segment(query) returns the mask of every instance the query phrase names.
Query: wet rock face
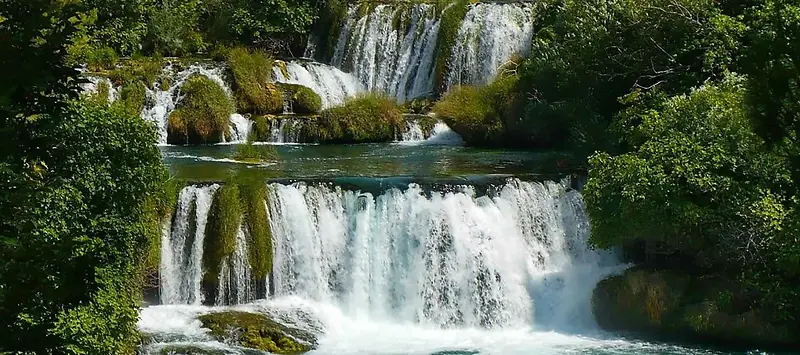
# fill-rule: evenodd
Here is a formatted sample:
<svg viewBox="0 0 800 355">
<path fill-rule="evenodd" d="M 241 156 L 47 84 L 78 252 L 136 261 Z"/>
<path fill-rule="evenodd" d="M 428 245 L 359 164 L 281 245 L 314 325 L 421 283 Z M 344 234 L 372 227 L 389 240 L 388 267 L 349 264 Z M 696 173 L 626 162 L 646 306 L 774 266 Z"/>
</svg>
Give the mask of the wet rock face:
<svg viewBox="0 0 800 355">
<path fill-rule="evenodd" d="M 755 307 L 755 295 L 734 282 L 727 281 L 715 276 L 689 276 L 667 271 L 656 271 L 634 268 L 621 275 L 609 278 L 600 282 L 593 292 L 593 311 L 597 322 L 604 330 L 633 333 L 648 338 L 656 338 L 666 340 L 695 341 L 737 348 L 765 347 L 770 348 L 800 348 L 800 339 L 796 335 L 797 328 L 770 321 L 766 311 Z"/>
<path fill-rule="evenodd" d="M 278 354 L 298 354 L 313 350 L 316 346 L 316 338 L 311 334 L 305 331 L 283 325 L 274 321 L 264 314 L 235 311 L 227 311 L 203 315 L 199 317 L 204 327 L 210 329 L 212 336 L 223 342 L 233 342 L 237 345 Z"/>
</svg>

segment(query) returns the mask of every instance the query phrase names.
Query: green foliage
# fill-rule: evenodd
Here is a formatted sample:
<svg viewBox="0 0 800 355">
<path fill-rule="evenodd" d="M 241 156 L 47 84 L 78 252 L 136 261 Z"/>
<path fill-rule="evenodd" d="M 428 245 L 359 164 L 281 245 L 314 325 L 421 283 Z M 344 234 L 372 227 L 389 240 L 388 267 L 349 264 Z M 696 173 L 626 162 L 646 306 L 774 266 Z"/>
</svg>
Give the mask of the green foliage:
<svg viewBox="0 0 800 355">
<path fill-rule="evenodd" d="M 749 75 L 748 101 L 752 110 L 752 116 L 759 134 L 783 154 L 795 157 L 800 156 L 800 80 L 800 11 L 800 7 L 795 1 L 769 0 L 751 9 L 745 17 L 750 25 L 748 33 L 748 47 L 742 60 L 745 73 Z M 794 158 L 792 162 L 795 172 L 795 180 L 800 182 L 800 159 Z"/>
<path fill-rule="evenodd" d="M 250 137 L 248 137 L 248 141 L 256 141 L 261 142 L 268 141 L 271 135 L 271 131 L 270 126 L 271 116 L 258 115 L 253 117 L 253 122 Z"/>
<path fill-rule="evenodd" d="M 260 114 L 279 113 L 283 112 L 283 96 L 280 91 L 275 85 L 271 84 L 273 59 L 264 52 L 250 52 L 243 48 L 235 48 L 228 54 L 228 64 L 232 74 L 237 106 L 240 112 Z"/>
<path fill-rule="evenodd" d="M 118 57 L 114 49 L 107 47 L 102 47 L 100 48 L 89 48 L 84 52 L 79 60 L 87 64 L 87 68 L 91 71 L 97 71 L 113 69 L 118 61 Z"/>
<path fill-rule="evenodd" d="M 199 31 L 199 20 L 205 0 L 162 0 L 160 6 L 153 9 L 148 22 L 148 45 L 152 47 L 152 51 L 163 55 L 178 56 L 204 51 L 208 47 Z"/>
<path fill-rule="evenodd" d="M 108 73 L 108 77 L 115 85 L 122 86 L 128 84 L 132 84 L 138 81 L 143 83 L 148 87 L 153 87 L 162 71 L 164 64 L 163 58 L 157 57 L 142 57 L 129 60 L 124 63 L 118 68 Z"/>
<path fill-rule="evenodd" d="M 160 186 L 163 169 L 154 129 L 142 120 L 85 101 L 71 103 L 67 109 L 30 122 L 26 132 L 30 140 L 23 148 L 25 152 L 15 158 L 10 155 L 0 163 L 2 212 L 7 217 L 0 226 L 0 254 L 4 256 L 0 268 L 0 275 L 15 275 L 2 278 L 0 297 L 0 329 L 10 338 L 0 346 L 0 351 L 18 351 L 88 353 L 133 353 L 137 342 L 136 324 L 141 292 L 141 275 L 147 247 L 146 213 L 141 204 Z M 17 159 L 25 163 L 12 163 Z"/>
<path fill-rule="evenodd" d="M 623 114 L 621 129 L 633 152 L 614 157 L 601 153 L 591 157 L 590 177 L 584 192 L 592 221 L 592 241 L 602 247 L 626 244 L 640 239 L 657 243 L 659 253 L 691 255 L 697 265 L 725 265 L 735 259 L 734 267 L 750 263 L 763 263 L 761 247 L 775 247 L 776 239 L 787 217 L 782 189 L 791 184 L 784 161 L 765 151 L 763 142 L 752 130 L 743 101 L 745 92 L 741 78 L 731 78 L 721 84 L 704 86 L 688 94 L 665 99 L 652 107 L 632 107 Z"/>
<path fill-rule="evenodd" d="M 435 72 L 436 88 L 441 89 L 444 87 L 444 81 L 449 70 L 449 65 L 457 37 L 458 32 L 468 11 L 469 0 L 437 0 L 436 5 L 437 11 L 440 15 L 440 23 L 439 32 L 436 45 L 437 60 L 434 73 Z"/>
<path fill-rule="evenodd" d="M 520 101 L 518 97 L 518 77 L 514 75 L 507 75 L 499 77 L 489 85 L 484 87 L 464 86 L 455 88 L 446 94 L 440 101 L 436 103 L 433 109 L 437 116 L 446 123 L 470 145 L 487 145 L 492 146 L 511 144 L 504 139 L 512 134 L 509 130 L 514 127 L 518 116 Z"/>
<path fill-rule="evenodd" d="M 793 346 L 796 341 L 792 335 L 797 330 L 796 326 L 772 324 L 765 309 L 751 306 L 758 293 L 750 292 L 721 277 L 712 275 L 696 276 L 667 271 L 652 271 L 634 267 L 621 275 L 600 281 L 593 294 L 593 306 L 598 322 L 604 329 L 624 331 L 648 329 L 664 337 L 681 340 L 699 340 L 706 344 L 710 343 L 728 346 Z"/>
<path fill-rule="evenodd" d="M 235 184 L 229 184 L 220 188 L 216 193 L 210 210 L 205 232 L 203 260 L 204 276 L 204 282 L 216 284 L 219 276 L 222 264 L 235 251 L 237 234 L 241 225 L 244 212 L 240 197 L 239 187 Z"/>
<path fill-rule="evenodd" d="M 282 36 L 307 33 L 316 17 L 318 4 L 312 0 L 289 1 L 285 0 L 273 0 L 267 3 L 259 0 L 233 0 L 225 2 L 218 3 L 211 13 L 214 23 L 210 32 L 210 36 L 219 40 L 227 40 L 245 45 L 265 43 L 272 39 Z"/>
<path fill-rule="evenodd" d="M 221 87 L 211 79 L 201 75 L 196 75 L 189 78 L 181 88 L 183 99 L 176 105 L 176 109 L 171 113 L 168 122 L 168 143 L 177 144 L 220 143 L 229 133 L 229 117 L 234 111 L 234 106 L 232 101 Z"/>
<path fill-rule="evenodd" d="M 405 103 L 401 106 L 405 114 L 417 114 L 422 115 L 427 114 L 432 111 L 435 102 L 430 99 L 424 98 L 422 99 L 414 99 Z"/>
<path fill-rule="evenodd" d="M 294 113 L 299 114 L 314 114 L 319 113 L 322 107 L 322 102 L 320 96 L 316 94 L 313 90 L 305 86 L 293 84 L 286 84 L 280 83 L 276 85 L 284 92 L 285 99 L 290 103 Z"/>
<path fill-rule="evenodd" d="M 598 129 L 602 135 L 617 111 L 623 108 L 619 98 L 634 90 L 647 91 L 656 88 L 668 94 L 682 93 L 688 88 L 699 85 L 709 78 L 718 78 L 730 68 L 745 27 L 734 19 L 723 14 L 715 1 L 707 0 L 593 0 L 589 1 L 556 0 L 539 5 L 537 23 L 543 24 L 535 34 L 529 58 L 520 69 L 522 90 L 529 99 L 523 126 L 534 142 L 541 142 L 547 146 L 564 147 L 569 141 L 590 152 L 597 148 L 604 148 L 585 141 L 582 137 L 596 135 L 596 132 L 583 132 L 582 128 Z"/>
<path fill-rule="evenodd" d="M 379 94 L 370 93 L 350 98 L 341 106 L 328 109 L 322 112 L 321 116 L 313 123 L 308 124 L 304 135 L 315 141 L 323 143 L 353 143 L 384 142 L 393 141 L 397 133 L 405 129 L 405 123 L 401 111 L 394 100 Z"/>
<path fill-rule="evenodd" d="M 96 48 L 110 47 L 122 55 L 131 55 L 139 50 L 144 38 L 147 33 L 148 13 L 156 7 L 156 0 L 80 0 L 79 4 L 83 13 L 95 17 L 93 24 L 87 28 L 87 34 Z"/>
<path fill-rule="evenodd" d="M 140 115 L 144 108 L 146 97 L 146 87 L 140 82 L 134 82 L 123 86 L 120 90 L 118 99 L 111 105 L 116 109 L 122 110 L 125 114 L 133 116 L 140 116 Z"/>
</svg>

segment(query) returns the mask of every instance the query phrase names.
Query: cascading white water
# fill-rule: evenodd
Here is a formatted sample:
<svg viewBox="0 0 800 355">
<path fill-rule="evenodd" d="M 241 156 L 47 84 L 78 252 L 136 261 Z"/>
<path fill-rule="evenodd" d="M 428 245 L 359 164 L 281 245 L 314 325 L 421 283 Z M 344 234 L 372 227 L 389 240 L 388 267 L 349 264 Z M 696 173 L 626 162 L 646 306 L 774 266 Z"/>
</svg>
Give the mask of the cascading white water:
<svg viewBox="0 0 800 355">
<path fill-rule="evenodd" d="M 193 75 L 202 75 L 207 77 L 217 84 L 230 96 L 232 95 L 231 90 L 223 79 L 223 68 L 197 64 L 192 65 L 188 68 L 175 74 L 171 64 L 163 67 L 162 74 L 173 78 L 172 85 L 168 88 L 161 88 L 157 82 L 154 89 L 147 88 L 146 93 L 147 103 L 145 108 L 142 113 L 142 117 L 147 120 L 152 122 L 157 126 L 159 134 L 159 144 L 167 144 L 167 127 L 169 114 L 175 109 L 176 105 L 182 98 L 180 94 L 180 89 L 187 79 Z M 235 114 L 231 116 L 231 126 L 236 127 L 236 135 L 231 136 L 241 138 L 240 127 L 242 117 Z M 234 133 L 233 129 L 230 133 Z M 246 136 L 242 140 L 246 140 Z"/>
<path fill-rule="evenodd" d="M 401 141 L 406 142 L 418 142 L 426 140 L 426 135 L 422 128 L 417 120 L 406 120 L 406 130 L 401 137 Z"/>
<path fill-rule="evenodd" d="M 274 249 L 273 279 L 276 296 L 295 295 L 335 305 L 351 316 L 398 322 L 412 322 L 443 327 L 495 327 L 560 324 L 564 322 L 591 321 L 587 298 L 594 286 L 615 263 L 610 255 L 587 249 L 588 223 L 580 194 L 556 183 L 535 183 L 512 180 L 492 196 L 477 197 L 470 186 L 451 193 L 426 192 L 414 184 L 405 191 L 391 189 L 377 196 L 321 186 L 271 184 L 269 197 Z"/>
<path fill-rule="evenodd" d="M 360 82 L 366 86 L 367 90 L 384 92 L 401 102 L 418 97 L 432 95 L 434 87 L 434 61 L 440 22 L 432 5 L 426 4 L 413 4 L 410 9 L 388 5 L 379 5 L 367 16 L 359 18 L 359 13 L 355 6 L 349 9 L 348 15 L 339 37 L 331 63 L 340 68 L 357 76 Z M 405 17 L 409 23 L 406 27 L 403 21 Z"/>
<path fill-rule="evenodd" d="M 270 139 L 269 143 L 284 144 L 291 144 L 300 142 L 298 125 L 303 124 L 300 120 L 289 117 L 276 119 L 270 122 Z"/>
<path fill-rule="evenodd" d="M 273 72 L 276 82 L 302 85 L 310 88 L 321 97 L 323 109 L 339 105 L 343 103 L 345 99 L 364 91 L 363 87 L 355 77 L 331 66 L 319 63 L 307 61 L 292 61 L 285 63 L 286 72 L 278 65 L 273 66 Z"/>
<path fill-rule="evenodd" d="M 480 3 L 473 6 L 468 12 L 458 32 L 457 38 L 449 64 L 450 70 L 446 77 L 447 88 L 462 84 L 485 84 L 491 81 L 496 75 L 499 68 L 516 54 L 524 56 L 529 53 L 533 34 L 533 5 L 529 3 L 501 4 L 490 3 Z"/>
<path fill-rule="evenodd" d="M 214 194 L 220 185 L 215 185 L 201 187 L 191 186 L 185 188 L 181 191 L 171 227 L 164 230 L 162 236 L 160 274 L 160 295 L 162 304 L 199 304 L 204 300 L 201 291 L 203 244 L 205 235 L 205 227 Z"/>
<path fill-rule="evenodd" d="M 451 129 L 449 126 L 442 122 L 437 122 L 434 127 L 431 136 L 426 139 L 422 144 L 431 145 L 438 145 L 459 146 L 463 146 L 465 143 L 460 135 Z"/>
<path fill-rule="evenodd" d="M 248 254 L 249 247 L 245 230 L 241 225 L 236 236 L 236 246 L 233 254 L 227 257 L 222 261 L 222 265 L 219 276 L 219 285 L 215 305 L 242 304 L 255 300 L 255 291 L 252 276 L 252 268 L 250 267 Z"/>
<path fill-rule="evenodd" d="M 252 122 L 240 114 L 235 113 L 230 116 L 230 127 L 229 127 L 231 138 L 231 143 L 235 143 L 246 142 L 251 131 L 252 127 Z"/>
<path fill-rule="evenodd" d="M 96 94 L 102 82 L 106 84 L 108 88 L 108 103 L 111 104 L 117 100 L 118 96 L 118 88 L 114 86 L 112 82 L 107 78 L 92 76 L 86 76 L 85 78 L 88 82 L 80 84 L 80 86 L 83 94 L 90 95 Z"/>
</svg>

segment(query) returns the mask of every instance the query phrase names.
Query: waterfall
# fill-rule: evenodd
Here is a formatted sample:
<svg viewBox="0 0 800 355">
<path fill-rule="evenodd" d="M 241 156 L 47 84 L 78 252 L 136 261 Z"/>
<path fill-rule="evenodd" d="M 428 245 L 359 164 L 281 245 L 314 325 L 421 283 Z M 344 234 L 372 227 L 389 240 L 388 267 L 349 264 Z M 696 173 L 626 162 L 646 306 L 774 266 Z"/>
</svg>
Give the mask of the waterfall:
<svg viewBox="0 0 800 355">
<path fill-rule="evenodd" d="M 147 120 L 152 122 L 157 126 L 159 135 L 159 144 L 167 144 L 167 127 L 169 114 L 175 109 L 176 105 L 182 98 L 180 94 L 180 89 L 189 77 L 196 74 L 205 76 L 217 83 L 229 96 L 232 96 L 231 90 L 223 79 L 223 69 L 220 67 L 210 67 L 198 64 L 193 64 L 188 68 L 175 74 L 171 64 L 163 67 L 162 74 L 172 78 L 172 85 L 168 88 L 161 88 L 160 84 L 156 83 L 154 88 L 147 88 L 146 93 L 147 103 L 145 108 L 142 113 L 142 117 Z M 231 125 L 238 127 L 236 122 L 232 122 Z M 237 119 L 233 114 L 231 118 L 233 120 Z M 240 134 L 237 132 L 236 137 Z"/>
<path fill-rule="evenodd" d="M 417 120 L 406 120 L 406 131 L 402 133 L 401 141 L 406 142 L 417 142 L 426 140 L 426 135 L 422 128 Z"/>
<path fill-rule="evenodd" d="M 248 252 L 249 248 L 246 233 L 244 227 L 240 226 L 236 239 L 236 247 L 233 254 L 222 261 L 222 265 L 219 277 L 219 287 L 215 303 L 216 305 L 243 304 L 255 300 L 255 289 L 252 277 L 252 270 L 249 263 L 248 256 Z"/>
<path fill-rule="evenodd" d="M 384 92 L 401 102 L 423 96 L 429 96 L 433 93 L 434 81 L 433 71 L 436 46 L 439 29 L 439 22 L 434 6 L 426 4 L 415 4 L 408 9 L 401 6 L 379 5 L 367 16 L 358 18 L 359 14 L 355 6 L 350 8 L 345 24 L 340 34 L 331 64 L 354 74 L 367 90 Z"/>
<path fill-rule="evenodd" d="M 353 96 L 363 91 L 363 87 L 356 78 L 334 67 L 319 63 L 307 61 L 293 61 L 289 62 L 277 62 L 273 67 L 273 71 L 276 82 L 302 85 L 310 88 L 321 97 L 323 109 L 342 104 L 346 98 Z M 284 71 L 280 63 L 285 63 L 285 73 Z"/>
<path fill-rule="evenodd" d="M 214 185 L 201 187 L 191 186 L 185 188 L 181 191 L 171 227 L 164 230 L 161 244 L 160 287 L 161 303 L 166 304 L 200 304 L 203 300 L 200 284 L 202 277 L 202 267 L 203 245 L 207 220 L 214 194 L 220 186 Z"/>
<path fill-rule="evenodd" d="M 291 117 L 275 118 L 270 123 L 270 143 L 276 143 L 280 144 L 289 143 L 300 143 L 300 133 L 299 126 L 303 124 L 302 121 Z"/>
<path fill-rule="evenodd" d="M 420 323 L 442 327 L 482 327 L 489 328 L 535 324 L 543 325 L 591 321 L 588 298 L 594 286 L 608 271 L 604 266 L 614 264 L 612 256 L 587 248 L 588 222 L 581 195 L 564 184 L 527 182 L 511 180 L 487 196 L 478 196 L 473 188 L 464 185 L 448 193 L 424 191 L 413 183 L 406 191 L 391 189 L 377 196 L 323 185 L 294 184 L 290 185 L 270 184 L 269 202 L 274 248 L 273 282 L 276 296 L 294 295 L 336 305 L 353 317 Z"/>
<path fill-rule="evenodd" d="M 487 3 L 474 5 L 468 12 L 458 32 L 457 39 L 450 62 L 450 70 L 446 80 L 447 88 L 462 84 L 485 84 L 489 82 L 496 76 L 498 68 L 509 60 L 515 53 L 524 56 L 529 53 L 533 34 L 533 5 L 529 3 L 509 4 L 494 4 Z"/>
<path fill-rule="evenodd" d="M 252 122 L 240 114 L 235 113 L 230 116 L 230 127 L 229 127 L 231 138 L 231 142 L 234 143 L 246 142 L 252 128 Z"/>
</svg>

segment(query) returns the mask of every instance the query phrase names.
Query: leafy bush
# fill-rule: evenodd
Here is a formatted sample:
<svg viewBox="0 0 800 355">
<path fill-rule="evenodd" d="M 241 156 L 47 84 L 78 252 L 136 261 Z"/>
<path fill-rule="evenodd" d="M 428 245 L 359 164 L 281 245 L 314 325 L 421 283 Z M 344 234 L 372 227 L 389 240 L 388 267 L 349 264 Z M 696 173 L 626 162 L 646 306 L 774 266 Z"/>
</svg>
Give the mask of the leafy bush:
<svg viewBox="0 0 800 355">
<path fill-rule="evenodd" d="M 354 143 L 385 142 L 394 140 L 396 133 L 400 132 L 406 127 L 401 111 L 394 100 L 380 94 L 370 93 L 361 95 L 348 99 L 343 106 L 336 107 L 325 110 L 317 120 L 305 126 L 306 131 L 304 135 L 315 141 L 326 143 Z"/>
<path fill-rule="evenodd" d="M 119 94 L 119 98 L 114 102 L 113 107 L 121 110 L 129 115 L 136 116 L 140 116 L 140 115 L 144 108 L 146 97 L 146 90 L 144 86 L 141 82 L 135 82 L 130 84 L 127 84 L 120 89 Z"/>
<path fill-rule="evenodd" d="M 591 168 L 585 194 L 589 213 L 592 219 L 592 241 L 602 247 L 631 244 L 641 240 L 651 242 L 651 258 L 681 255 L 692 258 L 695 265 L 728 268 L 761 263 L 766 248 L 780 248 L 782 242 L 778 237 L 788 218 L 788 202 L 783 190 L 792 184 L 784 160 L 766 151 L 764 143 L 753 131 L 743 100 L 745 93 L 741 78 L 731 78 L 717 85 L 708 84 L 688 94 L 664 99 L 651 107 L 633 106 L 622 115 L 620 129 L 633 152 L 614 157 L 604 153 L 597 154 L 590 159 Z"/>
<path fill-rule="evenodd" d="M 124 63 L 117 69 L 109 73 L 109 78 L 115 85 L 120 86 L 134 83 L 138 81 L 142 82 L 148 87 L 153 87 L 162 71 L 164 64 L 163 58 L 155 57 L 142 57 L 129 60 Z"/>
<path fill-rule="evenodd" d="M 228 64 L 232 74 L 237 106 L 240 112 L 259 114 L 279 113 L 283 112 L 283 96 L 278 88 L 273 84 L 268 83 L 272 77 L 272 71 L 273 59 L 266 54 L 261 52 L 252 53 L 243 48 L 234 48 L 228 55 Z"/>
<path fill-rule="evenodd" d="M 152 47 L 153 53 L 172 56 L 180 56 L 205 50 L 206 44 L 202 36 L 198 31 L 198 22 L 203 1 L 195 0 L 164 0 L 161 5 L 153 9 L 148 22 L 148 45 Z"/>
<path fill-rule="evenodd" d="M 708 78 L 718 78 L 731 68 L 745 27 L 734 19 L 723 14 L 716 2 L 703 0 L 630 0 L 614 1 L 596 0 L 586 1 L 554 0 L 540 5 L 538 22 L 544 25 L 535 33 L 529 58 L 520 69 L 522 91 L 529 99 L 524 120 L 536 141 L 545 141 L 548 146 L 560 147 L 585 145 L 582 136 L 596 135 L 592 132 L 582 132 L 582 128 L 599 129 L 602 136 L 616 113 L 624 107 L 618 99 L 633 90 L 648 91 L 656 88 L 668 94 L 682 93 L 688 88 L 700 85 Z M 580 149 L 590 152 L 599 147 L 587 146 Z"/>
<path fill-rule="evenodd" d="M 464 86 L 455 88 L 446 94 L 433 108 L 436 115 L 461 136 L 469 145 L 505 145 L 518 144 L 527 140 L 512 142 L 503 139 L 511 134 L 507 129 L 517 121 L 519 101 L 517 90 L 518 77 L 511 75 L 499 77 L 489 85 L 484 87 Z"/>
<path fill-rule="evenodd" d="M 102 47 L 100 48 L 89 48 L 83 55 L 83 59 L 87 65 L 88 69 L 91 71 L 97 71 L 113 69 L 115 66 L 119 58 L 113 48 L 107 47 Z"/>
<path fill-rule="evenodd" d="M 0 347 L 0 351 L 133 354 L 138 343 L 136 324 L 141 300 L 142 278 L 149 240 L 146 232 L 147 212 L 141 204 L 157 190 L 165 171 L 156 145 L 156 134 L 152 126 L 138 117 L 119 114 L 105 106 L 84 102 L 71 102 L 65 111 L 47 116 L 46 125 L 35 124 L 24 131 L 30 141 L 25 154 L 32 165 L 15 174 L 16 168 L 6 163 L 0 164 L 0 197 L 3 214 L 8 217 L 0 225 L 4 239 L 0 249 L 5 261 L 0 266 L 0 274 L 15 276 L 2 278 L 2 288 L 8 292 L 0 292 L 0 328 L 8 338 Z"/>
<path fill-rule="evenodd" d="M 211 79 L 201 75 L 196 75 L 189 78 L 181 88 L 183 99 L 178 103 L 176 108 L 170 115 L 168 122 L 168 143 L 173 144 L 180 144 L 217 143 L 222 142 L 229 133 L 229 117 L 234 111 L 234 106 L 232 101 L 221 87 Z"/>
<path fill-rule="evenodd" d="M 322 102 L 320 96 L 316 94 L 313 90 L 305 86 L 293 84 L 277 84 L 279 88 L 283 91 L 287 100 L 292 105 L 293 113 L 300 114 L 312 114 L 319 113 L 322 107 Z"/>
</svg>

